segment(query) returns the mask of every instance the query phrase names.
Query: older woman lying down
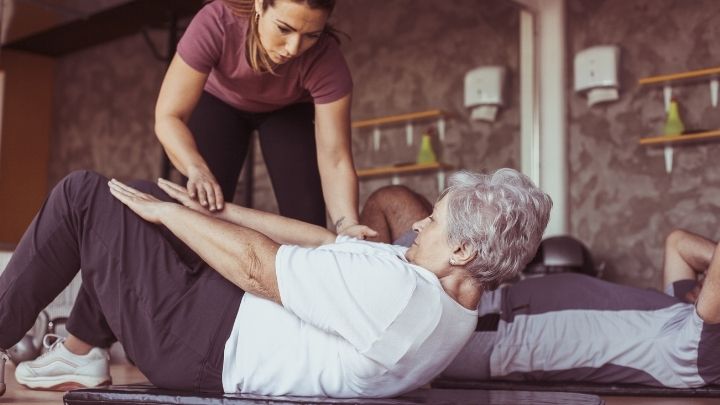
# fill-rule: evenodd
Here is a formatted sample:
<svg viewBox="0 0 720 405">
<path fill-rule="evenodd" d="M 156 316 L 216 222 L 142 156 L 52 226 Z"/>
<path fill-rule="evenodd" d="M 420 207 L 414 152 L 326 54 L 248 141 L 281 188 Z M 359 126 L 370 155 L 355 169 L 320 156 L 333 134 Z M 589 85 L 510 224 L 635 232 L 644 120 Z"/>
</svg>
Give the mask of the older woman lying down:
<svg viewBox="0 0 720 405">
<path fill-rule="evenodd" d="M 83 286 L 75 308 L 83 308 L 81 320 L 71 314 L 66 329 L 84 341 L 101 346 L 118 339 L 143 374 L 157 386 L 176 389 L 254 393 L 274 395 L 324 395 L 336 397 L 375 397 L 395 395 L 424 385 L 448 366 L 474 332 L 481 295 L 514 275 L 533 257 L 547 222 L 552 201 L 523 175 L 508 168 L 486 175 L 463 173 L 455 175 L 429 215 L 413 224 L 418 236 L 409 248 L 336 236 L 324 228 L 233 205 L 218 213 L 209 213 L 186 195 L 185 188 L 160 180 L 160 191 L 144 184 L 134 188 L 89 172 L 77 172 L 65 178 L 54 189 L 25 234 L 0 279 L 0 348 L 8 349 L 31 327 L 38 313 L 54 299 L 81 269 Z"/>
</svg>

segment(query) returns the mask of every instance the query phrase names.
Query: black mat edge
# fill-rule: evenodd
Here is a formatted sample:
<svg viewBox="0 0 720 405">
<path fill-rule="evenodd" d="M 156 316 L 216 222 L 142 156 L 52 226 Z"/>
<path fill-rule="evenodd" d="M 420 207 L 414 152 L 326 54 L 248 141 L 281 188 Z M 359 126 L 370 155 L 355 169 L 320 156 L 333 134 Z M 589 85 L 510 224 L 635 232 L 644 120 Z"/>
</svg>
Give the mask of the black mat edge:
<svg viewBox="0 0 720 405">
<path fill-rule="evenodd" d="M 678 388 L 656 387 L 633 384 L 603 384 L 568 382 L 531 382 L 453 380 L 439 379 L 432 383 L 432 388 L 450 389 L 510 390 L 568 392 L 583 393 L 599 395 L 624 396 L 651 396 L 674 397 L 720 397 L 720 385 L 711 385 L 703 387 L 682 389 Z"/>
<path fill-rule="evenodd" d="M 508 404 L 505 397 L 509 396 L 513 404 L 522 403 L 536 403 L 540 399 L 542 403 L 555 404 L 594 405 L 604 405 L 604 401 L 596 395 L 570 392 L 543 392 L 543 394 L 556 394 L 555 398 L 551 397 L 537 398 L 537 392 L 521 390 L 431 389 L 420 389 L 396 398 L 351 398 L 345 399 L 310 397 L 275 397 L 246 394 L 231 394 L 187 392 L 160 389 L 148 384 L 111 385 L 105 388 L 78 389 L 65 393 L 62 401 L 66 404 L 78 405 L 141 404 L 178 404 L 187 405 L 191 404 L 208 405 L 247 404 L 279 405 L 288 404 L 346 404 L 369 405 L 407 405 L 420 404 L 463 405 L 481 403 Z M 448 398 L 443 395 L 442 391 L 453 392 L 455 398 Z M 497 401 L 483 402 L 489 398 L 483 396 L 495 397 Z M 469 397 L 457 398 L 465 394 L 473 394 Z"/>
</svg>

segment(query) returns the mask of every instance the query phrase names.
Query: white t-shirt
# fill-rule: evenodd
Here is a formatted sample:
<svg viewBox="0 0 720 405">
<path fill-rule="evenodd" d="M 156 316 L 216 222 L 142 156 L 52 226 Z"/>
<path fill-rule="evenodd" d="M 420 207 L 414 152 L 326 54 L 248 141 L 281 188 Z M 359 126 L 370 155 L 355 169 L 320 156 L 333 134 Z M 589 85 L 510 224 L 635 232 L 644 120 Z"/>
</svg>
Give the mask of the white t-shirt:
<svg viewBox="0 0 720 405">
<path fill-rule="evenodd" d="M 432 273 L 406 261 L 404 247 L 375 243 L 339 236 L 334 244 L 311 248 L 281 245 L 276 257 L 276 269 L 282 306 L 248 293 L 244 295 L 230 336 L 225 345 L 222 379 L 224 391 L 272 395 L 348 397 L 379 397 L 396 395 L 427 384 L 448 365 L 469 339 L 477 323 L 477 311 L 464 308 L 445 293 L 437 277 Z"/>
</svg>

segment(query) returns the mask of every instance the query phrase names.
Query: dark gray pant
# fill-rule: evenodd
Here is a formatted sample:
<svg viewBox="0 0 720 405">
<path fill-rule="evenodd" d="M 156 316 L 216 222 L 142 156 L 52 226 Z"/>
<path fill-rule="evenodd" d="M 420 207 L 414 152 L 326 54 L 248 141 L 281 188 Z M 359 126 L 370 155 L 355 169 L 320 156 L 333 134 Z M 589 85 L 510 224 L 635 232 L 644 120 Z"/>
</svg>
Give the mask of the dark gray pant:
<svg viewBox="0 0 720 405">
<path fill-rule="evenodd" d="M 106 347 L 117 338 L 122 343 L 127 354 L 152 383 L 163 388 L 208 391 L 222 391 L 221 379 L 224 344 L 230 334 L 243 291 L 223 278 L 164 228 L 144 221 L 112 196 L 109 192 L 106 178 L 92 172 L 75 172 L 63 179 L 53 190 L 21 240 L 0 279 L 0 348 L 8 348 L 15 344 L 32 325 L 38 315 L 72 280 L 81 268 L 82 288 L 66 326 L 70 333 L 93 345 Z M 135 183 L 141 188 L 163 198 L 168 199 L 155 185 Z"/>
</svg>

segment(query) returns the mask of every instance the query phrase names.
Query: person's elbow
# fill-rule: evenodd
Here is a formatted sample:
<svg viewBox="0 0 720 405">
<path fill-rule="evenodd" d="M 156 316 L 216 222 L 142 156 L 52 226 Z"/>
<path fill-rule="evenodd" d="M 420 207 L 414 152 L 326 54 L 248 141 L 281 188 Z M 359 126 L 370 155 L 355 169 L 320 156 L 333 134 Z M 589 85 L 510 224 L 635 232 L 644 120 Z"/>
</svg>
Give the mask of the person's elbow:
<svg viewBox="0 0 720 405">
<path fill-rule="evenodd" d="M 161 94 L 158 99 L 156 104 L 154 113 L 155 117 L 154 129 L 156 134 L 161 141 L 166 136 L 172 133 L 174 128 L 187 122 L 193 110 L 193 104 L 169 100 L 168 96 Z"/>
<path fill-rule="evenodd" d="M 261 286 L 263 278 L 264 266 L 258 254 L 252 249 L 245 249 L 241 254 L 237 256 L 234 262 L 234 272 L 232 273 L 242 275 L 244 279 L 243 282 L 248 283 L 252 286 Z"/>
<path fill-rule="evenodd" d="M 173 127 L 177 125 L 177 123 L 184 121 L 183 117 L 178 114 L 169 113 L 165 112 L 156 112 L 155 117 L 154 129 L 156 137 L 158 138 L 160 142 L 164 144 L 164 143 L 173 132 Z"/>
<path fill-rule="evenodd" d="M 337 234 L 334 233 L 328 230 L 327 232 L 321 240 L 319 244 L 321 246 L 323 245 L 327 245 L 335 243 L 337 239 Z"/>
<path fill-rule="evenodd" d="M 156 116 L 154 126 L 154 130 L 156 137 L 160 140 L 161 144 L 163 140 L 163 134 L 165 133 L 164 129 L 166 125 L 164 122 L 164 117 L 160 116 L 156 114 Z"/>
<path fill-rule="evenodd" d="M 229 266 L 228 272 L 233 275 L 230 280 L 234 284 L 246 291 L 258 296 L 280 303 L 280 299 L 275 266 L 275 256 L 277 252 L 277 245 L 271 249 L 264 249 L 258 250 L 251 247 L 239 250 L 228 264 Z"/>
<path fill-rule="evenodd" d="M 170 120 L 172 120 L 172 115 L 168 112 L 166 108 L 163 108 L 161 101 L 159 100 L 156 106 L 154 116 L 155 114 L 154 130 L 157 137 L 162 141 L 162 135 L 166 133 L 166 129 Z"/>
</svg>

